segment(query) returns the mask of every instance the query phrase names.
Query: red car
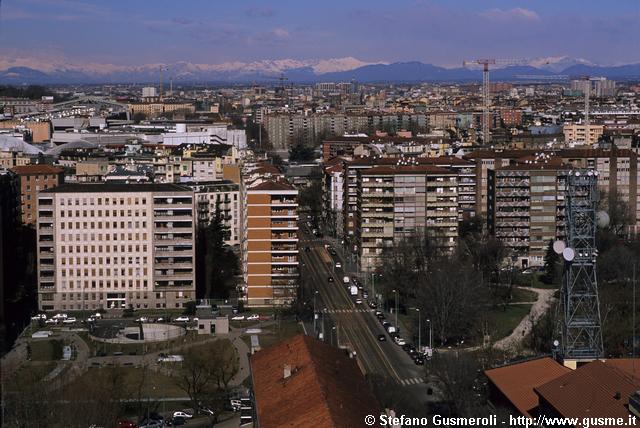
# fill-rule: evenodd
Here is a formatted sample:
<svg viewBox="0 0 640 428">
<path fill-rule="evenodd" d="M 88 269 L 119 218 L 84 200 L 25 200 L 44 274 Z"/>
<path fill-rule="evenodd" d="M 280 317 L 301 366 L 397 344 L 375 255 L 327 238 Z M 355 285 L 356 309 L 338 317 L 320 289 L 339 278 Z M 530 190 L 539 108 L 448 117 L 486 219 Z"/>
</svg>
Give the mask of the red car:
<svg viewBox="0 0 640 428">
<path fill-rule="evenodd" d="M 120 428 L 136 428 L 136 423 L 133 422 L 133 421 L 126 419 L 119 419 L 118 422 L 117 427 Z"/>
</svg>

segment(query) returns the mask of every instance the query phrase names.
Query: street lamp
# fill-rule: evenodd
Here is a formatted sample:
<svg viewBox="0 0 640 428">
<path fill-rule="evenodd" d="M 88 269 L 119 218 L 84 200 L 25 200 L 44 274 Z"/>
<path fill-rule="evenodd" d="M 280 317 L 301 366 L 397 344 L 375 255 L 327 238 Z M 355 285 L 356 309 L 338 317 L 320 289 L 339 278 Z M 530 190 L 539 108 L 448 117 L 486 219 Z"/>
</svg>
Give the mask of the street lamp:
<svg viewBox="0 0 640 428">
<path fill-rule="evenodd" d="M 431 351 L 432 352 L 433 352 L 432 337 L 432 324 L 430 319 L 425 320 L 429 323 L 429 347 Z"/>
<path fill-rule="evenodd" d="M 395 326 L 397 330 L 398 328 L 398 294 L 397 290 L 393 289 L 392 292 L 394 293 L 395 297 Z"/>
<path fill-rule="evenodd" d="M 415 309 L 418 314 L 419 327 L 418 334 L 418 352 L 421 352 L 421 319 L 420 310 L 419 308 L 415 308 Z"/>
<path fill-rule="evenodd" d="M 331 346 L 335 345 L 334 344 L 333 338 L 334 332 L 335 330 L 336 332 L 336 326 L 333 326 L 331 330 L 332 330 L 331 333 Z"/>
<path fill-rule="evenodd" d="M 316 302 L 316 297 L 318 293 L 318 291 L 317 289 L 314 293 L 313 307 L 314 317 L 314 335 L 315 335 L 317 331 L 316 327 L 317 323 Z"/>
</svg>

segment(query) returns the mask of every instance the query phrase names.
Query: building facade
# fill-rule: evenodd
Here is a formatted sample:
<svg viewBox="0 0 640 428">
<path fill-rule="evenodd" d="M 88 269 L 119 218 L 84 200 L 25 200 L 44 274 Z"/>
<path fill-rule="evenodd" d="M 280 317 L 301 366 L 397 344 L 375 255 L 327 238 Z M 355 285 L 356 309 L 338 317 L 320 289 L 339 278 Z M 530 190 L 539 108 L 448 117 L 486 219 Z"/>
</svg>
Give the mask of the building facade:
<svg viewBox="0 0 640 428">
<path fill-rule="evenodd" d="M 244 216 L 242 261 L 245 286 L 245 303 L 250 306 L 261 306 L 287 304 L 296 298 L 299 281 L 298 234 L 298 210 L 297 191 L 282 179 L 268 177 L 245 183 L 243 198 Z"/>
<path fill-rule="evenodd" d="M 190 189 L 172 184 L 67 184 L 40 192 L 38 200 L 37 240 L 38 244 L 38 293 L 40 310 L 82 310 L 136 308 L 180 308 L 195 298 L 194 222 L 195 216 L 193 193 Z"/>
<path fill-rule="evenodd" d="M 216 215 L 216 211 L 219 211 L 221 221 L 226 230 L 225 244 L 233 246 L 241 244 L 241 214 L 242 212 L 239 185 L 227 180 L 221 180 L 216 182 L 184 183 L 195 191 L 195 201 L 197 213 L 198 226 L 205 226 L 214 219 Z"/>
<path fill-rule="evenodd" d="M 51 189 L 56 187 L 64 182 L 64 168 L 43 164 L 32 164 L 28 165 L 18 166 L 12 169 L 20 178 L 21 209 L 22 217 L 22 223 L 26 225 L 35 225 L 37 218 L 37 198 L 40 191 Z"/>
</svg>

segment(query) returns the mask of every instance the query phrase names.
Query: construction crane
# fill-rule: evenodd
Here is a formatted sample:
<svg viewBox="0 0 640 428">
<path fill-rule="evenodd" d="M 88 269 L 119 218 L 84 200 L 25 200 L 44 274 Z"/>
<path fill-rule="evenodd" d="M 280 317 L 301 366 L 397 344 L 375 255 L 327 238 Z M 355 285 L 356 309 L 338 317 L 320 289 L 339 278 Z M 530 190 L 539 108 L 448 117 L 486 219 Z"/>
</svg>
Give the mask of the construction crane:
<svg viewBox="0 0 640 428">
<path fill-rule="evenodd" d="M 483 144 L 488 144 L 491 138 L 490 133 L 490 110 L 491 106 L 489 74 L 490 65 L 519 65 L 526 64 L 528 60 L 522 59 L 488 59 L 467 60 L 463 61 L 463 67 L 467 67 L 469 65 L 483 65 L 483 84 L 482 88 L 483 104 L 482 126 Z"/>
</svg>

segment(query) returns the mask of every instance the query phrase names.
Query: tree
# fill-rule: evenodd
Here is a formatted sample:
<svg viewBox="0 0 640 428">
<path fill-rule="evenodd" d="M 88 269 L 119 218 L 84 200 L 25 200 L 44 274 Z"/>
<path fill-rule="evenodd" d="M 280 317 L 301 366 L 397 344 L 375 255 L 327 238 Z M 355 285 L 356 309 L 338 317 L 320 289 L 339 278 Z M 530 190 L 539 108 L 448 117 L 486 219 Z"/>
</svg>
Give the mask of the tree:
<svg viewBox="0 0 640 428">
<path fill-rule="evenodd" d="M 600 193 L 600 199 L 599 208 L 607 212 L 609 219 L 608 229 L 618 237 L 623 236 L 626 227 L 632 223 L 629 205 L 620 192 L 619 191 L 608 193 L 602 190 Z"/>
<path fill-rule="evenodd" d="M 302 189 L 300 192 L 298 200 L 299 200 L 299 205 L 308 209 L 309 213 L 315 218 L 319 218 L 322 212 L 322 194 L 323 190 L 320 181 L 313 181 L 311 185 Z"/>
<path fill-rule="evenodd" d="M 135 123 L 139 123 L 147 119 L 147 115 L 145 113 L 141 112 L 137 112 L 133 115 L 132 119 Z"/>
<path fill-rule="evenodd" d="M 297 143 L 290 148 L 289 153 L 289 161 L 294 162 L 302 162 L 311 161 L 315 159 L 315 154 L 313 148 L 307 146 L 302 143 Z"/>
<path fill-rule="evenodd" d="M 176 374 L 178 386 L 190 397 L 194 411 L 205 405 L 215 412 L 213 423 L 217 422 L 217 416 L 223 409 L 225 401 L 229 394 L 230 381 L 239 372 L 239 360 L 235 349 L 229 340 L 219 340 L 205 345 L 192 347 L 182 351 L 184 359 Z"/>
<path fill-rule="evenodd" d="M 222 213 L 218 205 L 214 216 L 209 223 L 198 228 L 197 260 L 198 259 L 199 284 L 204 284 L 204 289 L 200 289 L 200 294 L 206 298 L 225 298 L 229 297 L 231 282 L 238 268 L 238 259 L 234 252 L 224 244 L 229 235 L 229 229 L 223 223 Z"/>
<path fill-rule="evenodd" d="M 561 272 L 559 268 L 560 261 L 559 256 L 553 249 L 553 239 L 549 243 L 544 259 L 544 274 L 542 277 L 542 281 L 546 284 L 556 284 L 560 282 L 559 273 Z"/>
</svg>

